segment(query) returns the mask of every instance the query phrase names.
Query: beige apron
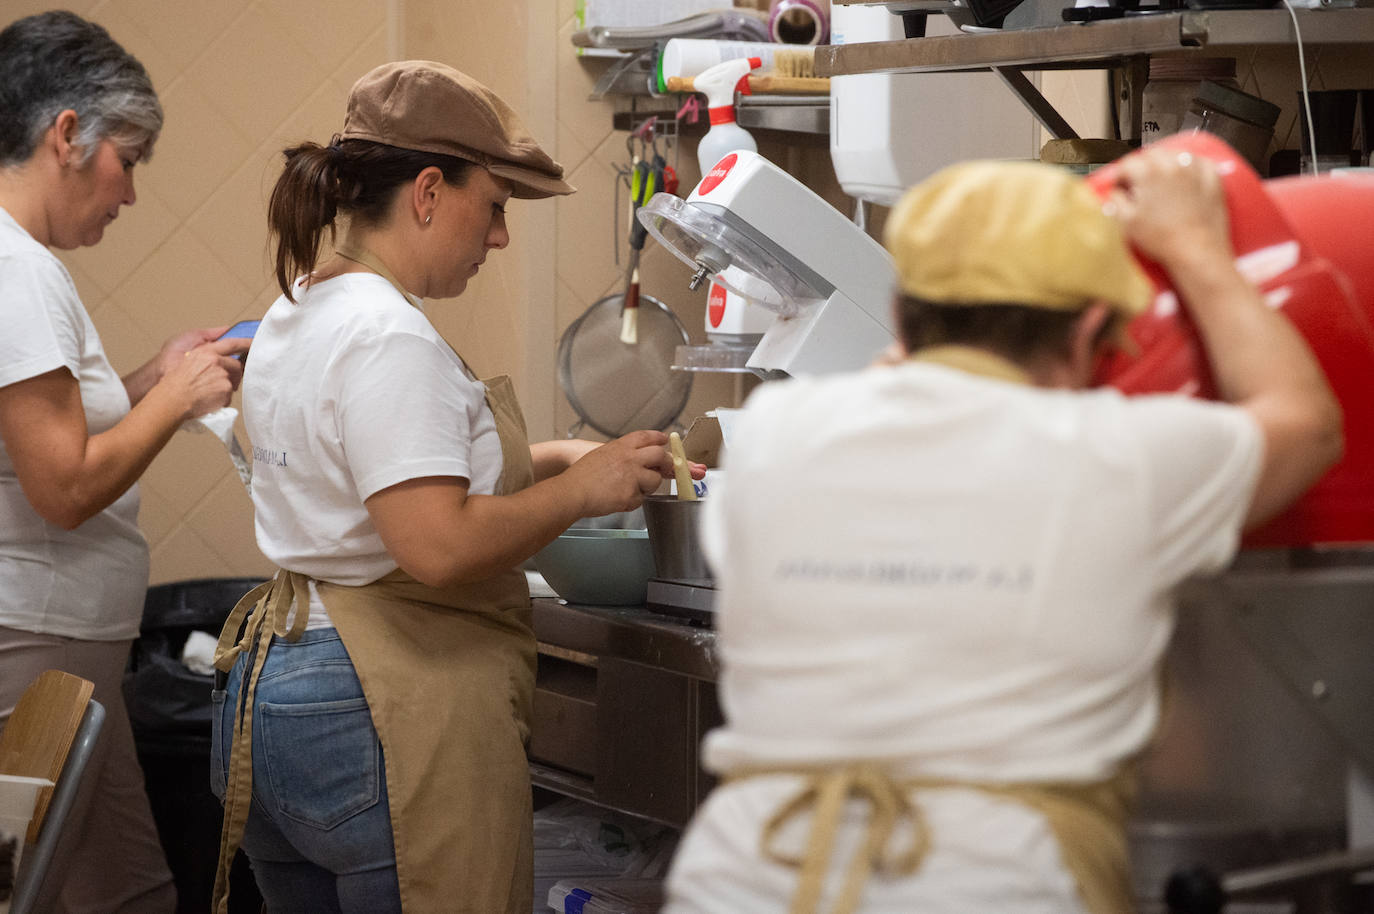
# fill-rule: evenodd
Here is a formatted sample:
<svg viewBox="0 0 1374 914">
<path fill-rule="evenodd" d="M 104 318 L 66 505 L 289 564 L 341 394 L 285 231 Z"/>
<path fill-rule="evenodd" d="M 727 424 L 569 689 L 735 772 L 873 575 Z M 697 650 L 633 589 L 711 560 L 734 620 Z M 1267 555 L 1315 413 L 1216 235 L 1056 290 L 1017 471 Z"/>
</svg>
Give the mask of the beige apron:
<svg viewBox="0 0 1374 914">
<path fill-rule="evenodd" d="M 846 869 L 841 891 L 831 909 L 834 914 L 850 914 L 858 909 L 864 886 L 871 872 L 893 877 L 915 874 L 930 846 L 929 830 L 914 792 L 965 787 L 1021 803 L 1043 814 L 1057 840 L 1062 861 L 1074 879 L 1084 907 L 1093 914 L 1127 914 L 1135 909 L 1128 865 L 1125 825 L 1135 793 L 1134 769 L 1129 764 L 1107 780 L 1082 784 L 998 784 L 896 776 L 876 762 L 857 761 L 817 768 L 775 768 L 730 772 L 729 780 L 765 774 L 799 774 L 805 779 L 801 789 L 767 821 L 761 835 L 761 851 L 769 860 L 800 870 L 798 887 L 789 909 L 790 914 L 809 914 L 818 910 L 835 840 L 847 802 L 853 797 L 867 802 L 871 809 L 862 845 Z M 986 351 L 964 346 L 938 346 L 918 351 L 911 359 L 947 365 L 971 373 L 1025 385 L 1030 377 L 1015 364 Z M 812 820 L 804 854 L 798 857 L 777 852 L 772 845 L 787 822 L 810 811 Z M 892 838 L 901 832 L 912 836 L 900 846 L 891 848 Z"/>
<path fill-rule="evenodd" d="M 419 583 L 400 569 L 360 588 L 316 581 L 317 589 L 352 660 L 383 748 L 389 805 L 402 907 L 408 912 L 528 912 L 532 906 L 532 809 L 526 749 L 531 715 L 536 651 L 528 589 L 523 572 L 515 568 L 481 581 L 440 590 Z M 227 672 L 239 654 L 257 645 L 253 666 L 243 679 L 243 708 L 252 709 L 256 682 L 273 635 L 298 639 L 308 612 L 308 578 L 281 570 L 275 580 L 252 591 L 233 609 L 221 636 L 215 666 Z M 251 712 L 237 718 L 229 769 L 214 911 L 226 914 L 228 869 L 241 838 L 251 798 Z M 511 494 L 533 483 L 532 464 L 523 419 L 508 377 L 486 381 L 486 400 L 494 415 L 504 460 L 497 494 Z M 365 252 L 345 248 L 344 254 L 383 275 L 414 303 L 382 264 Z M 287 630 L 287 615 L 295 598 L 300 598 L 294 626 Z"/>
</svg>

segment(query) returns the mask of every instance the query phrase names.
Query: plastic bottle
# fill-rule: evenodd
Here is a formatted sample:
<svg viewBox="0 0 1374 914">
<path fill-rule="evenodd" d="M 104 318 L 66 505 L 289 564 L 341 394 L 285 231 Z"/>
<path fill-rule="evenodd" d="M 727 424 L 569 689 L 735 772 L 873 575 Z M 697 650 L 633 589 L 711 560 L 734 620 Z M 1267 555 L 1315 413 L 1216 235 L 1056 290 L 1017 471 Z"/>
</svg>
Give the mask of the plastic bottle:
<svg viewBox="0 0 1374 914">
<path fill-rule="evenodd" d="M 667 91 L 667 79 L 671 77 L 682 77 L 695 78 L 710 67 L 729 59 L 757 56 L 765 67 L 772 66 L 774 52 L 779 45 L 766 42 L 750 42 L 709 39 L 672 38 L 666 43 L 658 59 L 656 69 L 657 92 L 663 93 Z"/>
<path fill-rule="evenodd" d="M 759 56 L 728 60 L 707 69 L 694 79 L 694 90 L 707 95 L 710 128 L 698 145 L 698 160 L 703 178 L 708 175 L 714 165 L 729 152 L 743 150 L 757 152 L 756 142 L 750 134 L 736 123 L 734 104 L 734 93 L 750 72 L 762 65 Z M 747 82 L 742 88 L 747 92 Z"/>
</svg>

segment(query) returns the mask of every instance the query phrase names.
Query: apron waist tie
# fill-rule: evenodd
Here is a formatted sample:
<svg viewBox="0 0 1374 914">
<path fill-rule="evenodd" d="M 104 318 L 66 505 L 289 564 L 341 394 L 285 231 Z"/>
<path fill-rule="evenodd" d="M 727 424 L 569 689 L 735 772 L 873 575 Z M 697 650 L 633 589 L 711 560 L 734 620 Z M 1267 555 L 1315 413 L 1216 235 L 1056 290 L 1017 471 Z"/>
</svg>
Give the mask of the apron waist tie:
<svg viewBox="0 0 1374 914">
<path fill-rule="evenodd" d="M 232 745 L 227 772 L 219 858 L 215 878 L 212 909 L 216 914 L 228 914 L 229 872 L 241 841 L 252 800 L 252 710 L 257 682 L 274 636 L 282 636 L 293 642 L 300 638 L 309 616 L 308 577 L 280 569 L 275 578 L 253 589 L 236 604 L 222 629 L 213 660 L 215 669 L 228 674 L 241 654 L 248 652 L 252 661 L 241 682 L 239 700 L 235 712 Z M 293 605 L 297 609 L 288 629 L 287 623 Z"/>
<path fill-rule="evenodd" d="M 998 784 L 934 778 L 899 778 L 877 763 L 855 763 L 826 768 L 760 768 L 729 773 L 728 782 L 761 775 L 790 775 L 803 777 L 801 788 L 764 823 L 759 850 L 766 859 L 799 871 L 798 886 L 788 909 L 789 914 L 818 914 L 827 875 L 844 811 L 850 798 L 862 800 L 870 807 L 861 845 L 845 868 L 841 892 L 830 907 L 830 914 L 852 914 L 857 911 L 866 882 L 874 871 L 888 877 L 910 876 L 919 869 L 931 846 L 931 833 L 923 811 L 911 794 L 920 789 L 968 788 L 1024 804 L 1045 817 L 1058 842 L 1063 864 L 1074 878 L 1080 899 L 1091 914 L 1127 914 L 1134 909 L 1127 866 L 1124 824 L 1134 786 L 1133 770 L 1128 766 L 1112 778 L 1089 784 Z M 802 856 L 782 852 L 774 847 L 785 825 L 809 811 L 813 816 Z M 910 835 L 903 841 L 896 840 L 899 830 Z"/>
</svg>

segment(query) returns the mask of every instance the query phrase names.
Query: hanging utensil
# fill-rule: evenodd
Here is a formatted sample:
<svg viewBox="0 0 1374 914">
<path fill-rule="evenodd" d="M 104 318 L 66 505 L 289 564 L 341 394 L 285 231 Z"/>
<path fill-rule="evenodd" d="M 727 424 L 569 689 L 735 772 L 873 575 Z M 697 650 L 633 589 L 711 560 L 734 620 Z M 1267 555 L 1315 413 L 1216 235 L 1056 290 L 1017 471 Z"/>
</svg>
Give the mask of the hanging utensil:
<svg viewBox="0 0 1374 914">
<path fill-rule="evenodd" d="M 571 438 L 585 425 L 612 439 L 639 428 L 667 429 L 685 409 L 692 387 L 693 373 L 671 369 L 676 349 L 689 341 L 688 331 L 668 307 L 650 295 L 640 296 L 638 345 L 624 346 L 617 337 L 623 296 L 614 293 L 595 302 L 561 334 L 558 350 L 558 382 L 579 420 L 568 433 Z"/>
<path fill-rule="evenodd" d="M 636 344 L 638 339 L 639 259 L 647 237 L 647 230 L 634 215 L 638 210 L 654 194 L 658 173 L 650 161 L 641 159 L 637 166 L 632 191 L 638 185 L 638 194 L 632 196 L 631 222 L 629 244 L 629 267 L 622 305 L 620 339 L 625 344 Z"/>
</svg>

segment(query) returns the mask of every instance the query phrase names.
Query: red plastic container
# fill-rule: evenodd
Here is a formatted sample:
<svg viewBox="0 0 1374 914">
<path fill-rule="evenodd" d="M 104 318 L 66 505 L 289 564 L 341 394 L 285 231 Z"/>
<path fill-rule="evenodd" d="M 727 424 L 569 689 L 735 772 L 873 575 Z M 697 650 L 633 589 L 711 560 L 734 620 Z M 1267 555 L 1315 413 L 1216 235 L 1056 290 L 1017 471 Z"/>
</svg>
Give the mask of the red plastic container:
<svg viewBox="0 0 1374 914">
<path fill-rule="evenodd" d="M 1152 148 L 1176 149 L 1219 162 L 1238 265 L 1272 307 L 1279 309 L 1305 337 L 1322 366 L 1344 410 L 1346 442 L 1345 456 L 1287 511 L 1245 537 L 1246 547 L 1288 547 L 1342 543 L 1374 543 L 1374 176 L 1302 177 L 1263 181 L 1238 154 L 1218 138 L 1201 132 L 1175 135 L 1153 144 Z M 1105 364 L 1098 379 L 1127 393 L 1180 392 L 1211 398 L 1218 396 L 1201 343 L 1165 272 L 1142 256 L 1140 261 L 1157 288 L 1152 308 L 1129 324 L 1128 331 L 1140 351 L 1134 356 L 1119 354 Z M 1093 172 L 1087 181 L 1105 197 L 1114 179 L 1114 165 Z"/>
</svg>

